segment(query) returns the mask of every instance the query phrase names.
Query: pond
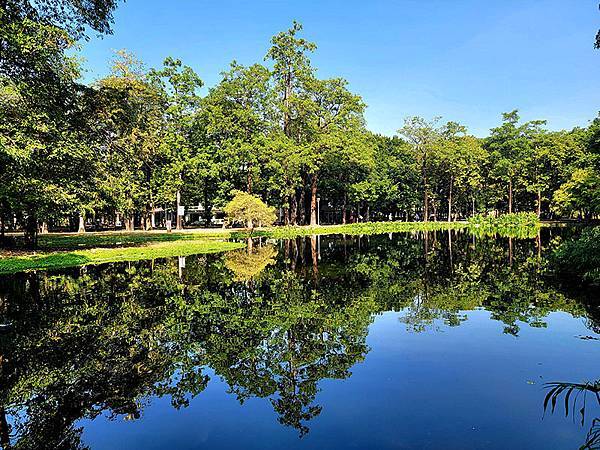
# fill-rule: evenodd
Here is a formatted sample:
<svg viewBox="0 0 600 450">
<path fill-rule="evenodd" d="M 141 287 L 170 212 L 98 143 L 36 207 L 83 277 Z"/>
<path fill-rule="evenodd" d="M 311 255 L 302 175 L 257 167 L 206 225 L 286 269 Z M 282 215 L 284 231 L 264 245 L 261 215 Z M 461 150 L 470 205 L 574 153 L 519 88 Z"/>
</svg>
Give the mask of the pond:
<svg viewBox="0 0 600 450">
<path fill-rule="evenodd" d="M 543 406 L 552 382 L 580 383 L 600 378 L 600 317 L 598 292 L 571 288 L 545 275 L 548 254 L 559 237 L 556 230 L 546 229 L 532 239 L 478 237 L 459 231 L 361 236 L 311 237 L 277 241 L 255 239 L 246 251 L 84 267 L 70 270 L 29 272 L 0 277 L 0 441 L 3 448 L 102 449 L 211 449 L 486 448 L 573 449 L 592 439 L 600 412 L 593 394 L 589 393 L 582 418 L 582 393 L 573 411 L 574 392 L 566 413 L 563 395 Z"/>
</svg>

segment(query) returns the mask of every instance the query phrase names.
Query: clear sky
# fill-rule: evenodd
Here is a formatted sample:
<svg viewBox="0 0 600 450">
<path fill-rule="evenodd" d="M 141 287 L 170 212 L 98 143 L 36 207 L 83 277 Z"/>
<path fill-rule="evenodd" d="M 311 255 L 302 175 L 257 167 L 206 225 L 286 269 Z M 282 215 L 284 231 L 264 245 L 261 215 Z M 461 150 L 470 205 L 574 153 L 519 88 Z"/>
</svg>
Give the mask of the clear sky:
<svg viewBox="0 0 600 450">
<path fill-rule="evenodd" d="M 361 95 L 368 106 L 366 116 L 370 130 L 393 135 L 407 115 L 438 116 L 465 124 L 474 135 L 483 136 L 500 121 L 501 112 L 519 108 L 523 119 L 546 119 L 551 130 L 584 126 L 600 111 L 600 50 L 593 50 L 594 36 L 600 26 L 598 0 L 305 0 L 287 1 L 265 0 L 128 0 L 115 11 L 114 35 L 101 38 L 93 37 L 81 46 L 87 71 L 85 78 L 90 81 L 106 74 L 114 50 L 124 48 L 133 52 L 150 67 L 158 67 L 166 56 L 177 57 L 195 69 L 209 88 L 219 81 L 219 75 L 233 59 L 244 64 L 262 62 L 272 35 L 288 28 L 294 19 L 304 24 L 304 36 L 319 45 L 312 59 L 320 77 L 342 76 L 348 80 L 352 91 Z"/>
</svg>

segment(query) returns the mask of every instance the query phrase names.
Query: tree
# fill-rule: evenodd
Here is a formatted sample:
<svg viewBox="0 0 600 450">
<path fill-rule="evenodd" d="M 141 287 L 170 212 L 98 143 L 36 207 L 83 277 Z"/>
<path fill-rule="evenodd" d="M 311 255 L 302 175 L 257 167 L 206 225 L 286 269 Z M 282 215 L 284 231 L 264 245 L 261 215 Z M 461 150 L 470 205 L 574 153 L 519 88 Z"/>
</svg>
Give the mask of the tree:
<svg viewBox="0 0 600 450">
<path fill-rule="evenodd" d="M 429 172 L 435 152 L 438 147 L 440 132 L 438 123 L 441 118 L 437 117 L 430 121 L 427 121 L 420 117 L 415 116 L 405 119 L 404 126 L 398 130 L 399 134 L 405 137 L 411 147 L 414 157 L 420 167 L 423 197 L 423 221 L 429 221 L 429 203 L 430 189 Z"/>
<path fill-rule="evenodd" d="M 470 194 L 472 206 L 472 214 L 474 214 L 475 204 L 475 192 L 481 185 L 482 168 L 486 162 L 487 154 L 481 146 L 480 140 L 467 134 L 467 128 L 455 122 L 448 122 L 441 131 L 441 142 L 437 157 L 440 168 L 440 175 L 446 178 L 447 203 L 448 207 L 447 217 L 448 221 L 452 221 L 454 216 L 454 200 L 463 196 L 463 200 Z M 463 204 L 468 203 L 464 200 Z"/>
<path fill-rule="evenodd" d="M 247 225 L 247 228 L 252 229 L 255 224 L 264 225 L 270 225 L 275 222 L 276 218 L 274 208 L 268 206 L 257 197 L 242 191 L 233 191 L 234 198 L 223 208 L 230 221 L 235 222 L 239 222 Z"/>
<path fill-rule="evenodd" d="M 50 58 L 53 62 L 45 67 L 51 71 L 48 75 L 46 84 L 39 88 L 26 82 L 14 81 L 8 77 L 0 77 L 0 96 L 4 114 L 0 115 L 0 158 L 6 163 L 0 171 L 0 178 L 6 183 L 0 191 L 1 196 L 0 207 L 8 209 L 20 219 L 25 233 L 26 244 L 32 248 L 36 245 L 39 222 L 73 213 L 85 203 L 79 194 L 93 191 L 86 184 L 92 179 L 95 163 L 94 156 L 89 144 L 88 126 L 90 117 L 84 117 L 89 90 L 76 83 L 79 73 L 79 67 L 73 58 L 65 56 L 65 52 L 72 43 L 61 30 L 54 30 L 46 44 L 40 43 L 46 58 Z"/>
<path fill-rule="evenodd" d="M 235 188 L 244 189 L 251 194 L 262 177 L 261 166 L 265 161 L 265 144 L 274 126 L 273 91 L 270 85 L 270 71 L 259 63 L 246 68 L 234 61 L 228 72 L 223 73 L 223 79 L 209 94 L 204 101 L 202 114 L 205 121 L 207 138 L 216 144 L 219 150 L 217 157 L 223 161 L 223 174 L 232 180 Z"/>
<path fill-rule="evenodd" d="M 113 213 L 121 214 L 127 230 L 135 229 L 135 215 L 141 215 L 142 228 L 149 228 L 151 213 L 157 193 L 152 188 L 151 180 L 159 168 L 158 163 L 162 158 L 161 151 L 164 103 L 161 90 L 148 80 L 143 64 L 127 51 L 122 50 L 117 52 L 110 75 L 97 83 L 97 115 L 99 120 L 96 126 L 98 153 L 103 155 L 104 175 L 99 184 L 107 210 Z"/>
<path fill-rule="evenodd" d="M 525 188 L 524 178 L 527 159 L 533 150 L 533 137 L 541 132 L 541 126 L 546 122 L 541 120 L 532 121 L 519 125 L 520 116 L 517 109 L 507 113 L 503 113 L 503 122 L 501 126 L 492 129 L 490 135 L 485 141 L 485 145 L 489 152 L 493 163 L 492 176 L 501 183 L 507 185 L 508 189 L 507 209 L 509 214 L 513 212 L 515 187 L 520 188 Z"/>
<path fill-rule="evenodd" d="M 578 169 L 573 172 L 570 179 L 562 185 L 554 192 L 553 199 L 553 206 L 556 212 L 572 215 L 575 212 L 579 212 L 581 217 L 589 219 L 600 213 L 600 174 L 591 168 L 585 169 Z"/>
<path fill-rule="evenodd" d="M 116 1 L 106 0 L 83 2 L 56 0 L 31 1 L 27 0 L 8 0 L 0 9 L 0 87 L 4 113 L 0 121 L 0 160 L 7 164 L 0 170 L 0 178 L 8 181 L 0 191 L 0 216 L 6 216 L 7 209 L 22 222 L 27 245 L 36 246 L 38 223 L 41 219 L 45 226 L 49 218 L 60 218 L 77 210 L 85 209 L 94 190 L 89 184 L 93 177 L 96 164 L 89 146 L 88 117 L 83 117 L 88 89 L 77 83 L 79 68 L 76 58 L 65 54 L 88 29 L 103 33 L 109 33 Z"/>
<path fill-rule="evenodd" d="M 163 134 L 161 140 L 162 151 L 167 161 L 161 175 L 161 181 L 167 185 L 162 187 L 163 192 L 175 192 L 170 201 L 176 200 L 176 229 L 182 229 L 182 217 L 179 211 L 181 204 L 181 191 L 186 180 L 186 175 L 194 165 L 194 146 L 192 142 L 193 131 L 201 99 L 198 90 L 203 86 L 203 82 L 190 66 L 184 66 L 180 60 L 167 57 L 164 61 L 162 70 L 150 70 L 149 76 L 150 82 L 161 91 L 165 105 Z"/>
<path fill-rule="evenodd" d="M 341 78 L 324 80 L 311 79 L 307 84 L 307 89 L 311 96 L 312 107 L 314 111 L 309 118 L 310 122 L 309 135 L 309 153 L 307 163 L 307 170 L 311 180 L 310 189 L 311 196 L 310 207 L 310 225 L 317 225 L 317 202 L 318 178 L 323 166 L 329 164 L 338 164 L 342 161 L 348 162 L 346 169 L 350 168 L 350 164 L 361 161 L 357 164 L 369 166 L 372 162 L 372 148 L 364 130 L 364 122 L 363 113 L 365 106 L 360 97 L 349 92 L 347 88 L 347 81 Z"/>
<path fill-rule="evenodd" d="M 307 84 L 314 79 L 314 70 L 306 53 L 313 52 L 316 48 L 315 44 L 297 36 L 302 29 L 302 25 L 294 21 L 291 28 L 274 36 L 271 41 L 271 46 L 265 58 L 273 61 L 273 69 L 272 74 L 277 94 L 276 108 L 279 113 L 278 119 L 283 134 L 290 142 L 282 148 L 288 148 L 293 142 L 299 155 L 305 156 L 307 151 L 308 123 L 308 115 L 310 111 L 310 95 L 307 91 Z M 296 224 L 298 216 L 298 209 L 299 197 L 303 199 L 304 183 L 300 189 L 293 182 L 292 176 L 285 180 L 288 184 L 286 189 L 287 197 L 285 204 L 286 223 Z M 305 174 L 301 174 L 300 178 L 305 182 Z M 301 161 L 301 166 L 305 164 Z"/>
<path fill-rule="evenodd" d="M 5 0 L 0 9 L 0 76 L 5 76 L 14 81 L 19 80 L 24 81 L 31 86 L 35 84 L 39 87 L 48 82 L 48 78 L 53 76 L 52 66 L 55 61 L 57 41 L 72 42 L 85 36 L 90 29 L 103 34 L 111 33 L 112 14 L 119 0 L 96 0 L 92 2 L 85 2 L 74 0 Z M 60 35 L 61 39 L 56 38 Z"/>
</svg>

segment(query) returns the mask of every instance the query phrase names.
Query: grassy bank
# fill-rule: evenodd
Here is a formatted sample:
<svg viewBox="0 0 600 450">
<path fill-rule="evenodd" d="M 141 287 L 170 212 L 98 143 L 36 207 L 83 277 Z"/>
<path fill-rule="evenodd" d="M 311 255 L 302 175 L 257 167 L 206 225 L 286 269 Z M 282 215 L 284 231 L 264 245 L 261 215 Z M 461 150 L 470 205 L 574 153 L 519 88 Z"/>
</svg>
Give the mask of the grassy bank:
<svg viewBox="0 0 600 450">
<path fill-rule="evenodd" d="M 67 252 L 56 252 L 4 257 L 0 258 L 0 274 L 11 273 L 35 269 L 65 268 L 91 264 L 98 264 L 111 262 L 132 261 L 198 254 L 212 253 L 231 250 L 244 247 L 242 243 L 213 240 L 185 240 L 162 242 L 133 247 L 84 249 Z"/>
<path fill-rule="evenodd" d="M 169 233 L 157 231 L 147 232 L 112 232 L 77 234 L 48 234 L 39 236 L 39 252 L 17 252 L 0 254 L 0 273 L 12 273 L 25 270 L 69 267 L 110 262 L 129 261 L 203 253 L 225 251 L 243 247 L 243 243 L 237 241 L 250 236 L 283 239 L 301 236 L 341 234 L 352 235 L 368 235 L 401 232 L 432 231 L 454 229 L 470 229 L 474 231 L 502 232 L 506 228 L 513 232 L 532 229 L 530 222 L 515 224 L 512 217 L 508 222 L 500 216 L 498 224 L 488 218 L 470 223 L 464 222 L 376 222 L 312 227 L 308 226 L 276 227 L 257 229 L 250 233 L 246 230 L 232 229 L 189 230 Z"/>
<path fill-rule="evenodd" d="M 192 231 L 188 232 L 175 232 L 169 233 L 162 231 L 154 231 L 146 232 L 142 231 L 130 232 L 90 232 L 83 234 L 43 234 L 39 236 L 38 241 L 39 251 L 73 250 L 95 248 L 124 247 L 137 246 L 149 243 L 165 243 L 184 240 L 201 240 L 213 238 L 228 238 L 231 234 L 233 230 L 221 229 L 215 229 L 213 230 L 204 230 L 196 232 Z"/>
</svg>

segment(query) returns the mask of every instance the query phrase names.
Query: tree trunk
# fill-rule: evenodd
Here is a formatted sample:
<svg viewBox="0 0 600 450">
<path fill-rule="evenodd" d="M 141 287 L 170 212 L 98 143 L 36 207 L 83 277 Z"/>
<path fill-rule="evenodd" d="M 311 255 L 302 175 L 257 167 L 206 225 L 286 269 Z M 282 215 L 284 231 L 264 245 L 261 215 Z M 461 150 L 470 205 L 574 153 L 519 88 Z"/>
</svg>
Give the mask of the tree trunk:
<svg viewBox="0 0 600 450">
<path fill-rule="evenodd" d="M 285 79 L 284 104 L 285 108 L 284 113 L 284 117 L 283 130 L 285 135 L 289 137 L 291 133 L 290 132 L 290 126 L 289 128 L 290 123 L 289 104 L 292 93 L 292 73 L 290 68 L 286 74 Z"/>
<path fill-rule="evenodd" d="M 26 220 L 24 234 L 25 247 L 32 249 L 37 247 L 37 217 L 33 214 L 29 214 Z"/>
<path fill-rule="evenodd" d="M 298 218 L 298 222 L 300 225 L 304 225 L 307 223 L 306 206 L 305 190 L 306 182 L 306 176 L 304 173 L 302 176 L 302 181 L 301 185 L 302 185 L 299 195 L 298 199 L 299 209 Z"/>
<path fill-rule="evenodd" d="M 452 204 L 453 184 L 453 176 L 451 176 L 450 179 L 449 189 L 448 202 L 448 221 L 451 222 L 452 220 Z"/>
<path fill-rule="evenodd" d="M 509 189 L 508 208 L 508 213 L 511 214 L 513 210 L 513 188 L 512 179 L 509 179 Z"/>
<path fill-rule="evenodd" d="M 297 208 L 298 210 L 297 199 L 295 193 L 291 195 L 290 217 L 290 221 L 291 225 L 296 225 L 297 223 Z"/>
<path fill-rule="evenodd" d="M 43 221 L 42 223 L 41 230 L 41 234 L 48 234 L 48 225 L 47 221 Z"/>
<path fill-rule="evenodd" d="M 311 212 L 310 219 L 310 226 L 317 226 L 317 189 L 318 177 L 317 173 L 314 173 L 311 178 L 311 191 L 310 214 Z"/>
<path fill-rule="evenodd" d="M 537 194 L 537 214 L 538 220 L 541 216 L 541 201 L 542 203 L 541 195 L 541 191 L 542 190 L 538 189 Z"/>
<path fill-rule="evenodd" d="M 475 198 L 473 194 L 472 196 L 472 217 L 476 216 L 475 215 Z"/>
<path fill-rule="evenodd" d="M 312 235 L 310 239 L 311 243 L 311 249 L 313 276 L 315 287 L 318 283 L 318 253 L 317 240 L 317 236 L 313 235 Z"/>
<path fill-rule="evenodd" d="M 78 233 L 84 233 L 86 232 L 85 227 L 85 219 L 83 214 L 80 214 L 79 216 Z"/>
<path fill-rule="evenodd" d="M 452 235 L 450 227 L 447 231 L 448 237 L 448 246 L 449 254 L 450 270 L 452 274 L 453 272 L 453 259 L 452 240 Z"/>
<path fill-rule="evenodd" d="M 176 229 L 181 231 L 182 227 L 182 220 L 179 211 L 181 203 L 181 193 L 179 189 L 178 189 L 176 193 Z"/>
<path fill-rule="evenodd" d="M 423 200 L 424 203 L 423 208 L 423 219 L 426 223 L 429 219 L 428 196 L 427 179 L 425 168 L 425 166 L 423 166 L 423 185 L 424 183 Z"/>
<path fill-rule="evenodd" d="M 247 192 L 248 194 L 252 194 L 253 186 L 252 167 L 249 163 L 247 170 Z"/>
<path fill-rule="evenodd" d="M 346 224 L 347 222 L 347 194 L 344 194 L 344 197 L 342 209 L 342 224 Z"/>
</svg>

